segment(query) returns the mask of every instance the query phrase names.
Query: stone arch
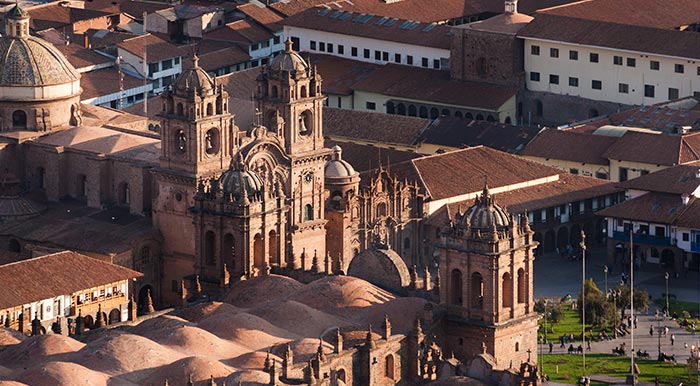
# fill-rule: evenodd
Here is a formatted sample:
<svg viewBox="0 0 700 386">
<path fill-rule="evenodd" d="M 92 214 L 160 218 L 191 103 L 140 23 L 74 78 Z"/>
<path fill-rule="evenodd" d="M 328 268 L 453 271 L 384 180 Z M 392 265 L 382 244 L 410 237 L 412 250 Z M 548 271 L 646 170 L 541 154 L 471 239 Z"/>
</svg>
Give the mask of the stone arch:
<svg viewBox="0 0 700 386">
<path fill-rule="evenodd" d="M 562 226 L 557 232 L 557 239 L 556 246 L 561 250 L 565 250 L 567 245 L 569 242 L 568 228 L 566 226 Z"/>
<path fill-rule="evenodd" d="M 271 89 L 271 97 L 273 98 L 277 98 L 279 97 L 279 93 L 278 88 L 276 85 L 273 85 Z"/>
<path fill-rule="evenodd" d="M 470 284 L 471 302 L 471 308 L 476 309 L 483 309 L 484 293 L 484 283 L 483 276 L 478 272 L 474 272 L 471 276 Z"/>
<path fill-rule="evenodd" d="M 390 249 L 377 249 L 371 248 L 356 254 L 352 259 L 348 265 L 348 275 L 358 277 L 378 286 L 386 289 L 395 291 L 400 290 L 410 284 L 410 273 L 403 259 L 394 251 Z"/>
<path fill-rule="evenodd" d="M 448 109 L 444 109 L 441 111 L 441 115 L 444 116 L 449 117 L 450 115 L 450 110 Z"/>
<path fill-rule="evenodd" d="M 86 315 L 84 318 L 84 327 L 88 329 L 92 329 L 94 326 L 94 318 L 91 316 L 93 315 Z"/>
<path fill-rule="evenodd" d="M 12 115 L 12 126 L 14 130 L 26 130 L 27 128 L 27 115 L 25 111 L 21 110 L 15 110 Z"/>
<path fill-rule="evenodd" d="M 428 118 L 428 111 L 426 106 L 420 106 L 419 111 L 419 117 L 424 118 Z"/>
<path fill-rule="evenodd" d="M 413 117 L 417 116 L 417 110 L 416 106 L 411 104 L 411 105 L 408 106 L 408 116 L 413 116 Z"/>
<path fill-rule="evenodd" d="M 174 141 L 174 145 L 175 149 L 182 153 L 186 153 L 186 147 L 187 139 L 184 130 L 180 129 L 179 129 L 175 132 Z"/>
<path fill-rule="evenodd" d="M 502 307 L 506 308 L 507 307 L 511 307 L 513 304 L 513 287 L 512 278 L 509 272 L 505 272 L 502 276 Z"/>
<path fill-rule="evenodd" d="M 337 379 L 343 381 L 341 382 L 346 382 L 346 372 L 344 368 L 340 368 L 336 371 L 337 377 Z"/>
<path fill-rule="evenodd" d="M 393 380 L 395 379 L 395 364 L 394 357 L 392 354 L 388 354 L 385 358 L 385 369 L 384 373 L 385 377 L 386 377 Z"/>
<path fill-rule="evenodd" d="M 663 250 L 661 254 L 661 258 L 660 262 L 663 267 L 669 269 L 674 269 L 675 263 L 675 254 L 672 250 L 667 248 Z"/>
<path fill-rule="evenodd" d="M 257 268 L 261 270 L 265 268 L 265 259 L 263 253 L 263 242 L 262 235 L 258 233 L 254 237 L 253 247 L 254 265 Z"/>
<path fill-rule="evenodd" d="M 223 238 L 222 243 L 222 249 L 221 254 L 223 263 L 227 264 L 227 268 L 231 273 L 240 274 L 244 272 L 242 270 L 243 266 L 242 262 L 238 262 L 236 258 L 235 247 L 235 241 L 234 236 L 230 233 L 226 233 Z"/>
<path fill-rule="evenodd" d="M 218 154 L 220 147 L 220 136 L 218 128 L 211 128 L 206 132 L 205 137 L 205 150 L 207 154 L 211 155 Z"/>
<path fill-rule="evenodd" d="M 525 303 L 527 298 L 526 273 L 523 268 L 519 268 L 517 272 L 517 303 Z"/>
<path fill-rule="evenodd" d="M 121 314 L 120 310 L 115 308 L 111 310 L 108 316 L 107 320 L 109 325 L 121 322 Z"/>
<path fill-rule="evenodd" d="M 467 112 L 464 116 L 465 119 L 472 120 L 474 119 L 473 114 L 469 112 Z"/>
<path fill-rule="evenodd" d="M 453 269 L 450 275 L 450 294 L 449 298 L 450 300 L 450 304 L 457 305 L 463 305 L 463 279 L 461 271 L 458 269 Z"/>
<path fill-rule="evenodd" d="M 121 182 L 118 186 L 118 204 L 121 206 L 127 206 L 131 203 L 130 196 L 130 191 L 129 184 L 126 182 Z"/>
<path fill-rule="evenodd" d="M 275 230 L 270 230 L 268 237 L 268 251 L 270 264 L 281 265 L 280 256 L 278 249 L 278 236 Z"/>
<path fill-rule="evenodd" d="M 395 114 L 396 112 L 396 108 L 394 102 L 388 101 L 386 104 L 386 110 L 387 114 Z"/>
<path fill-rule="evenodd" d="M 495 118 L 491 115 L 489 115 L 486 117 L 486 121 L 488 122 L 492 122 L 491 123 L 495 122 Z"/>
<path fill-rule="evenodd" d="M 210 116 L 213 115 L 213 104 L 211 103 L 207 103 L 206 110 L 206 116 Z"/>
<path fill-rule="evenodd" d="M 438 109 L 434 107 L 430 109 L 430 119 L 434 119 L 438 118 L 440 114 Z"/>
<path fill-rule="evenodd" d="M 400 115 L 406 115 L 406 108 L 404 104 L 402 103 L 398 103 L 397 108 L 397 114 Z"/>
<path fill-rule="evenodd" d="M 462 118 L 463 117 L 463 113 L 460 111 L 456 111 L 455 110 L 454 117 L 458 118 Z"/>
<path fill-rule="evenodd" d="M 554 251 L 555 247 L 555 234 L 554 230 L 549 229 L 546 233 L 545 231 L 543 246 L 543 251 L 546 252 L 550 252 Z"/>
<path fill-rule="evenodd" d="M 477 114 L 475 119 L 478 120 L 484 120 L 484 118 L 482 114 Z"/>
<path fill-rule="evenodd" d="M 211 266 L 215 265 L 216 261 L 216 234 L 212 231 L 206 231 L 204 238 L 204 256 L 205 264 Z"/>
<path fill-rule="evenodd" d="M 512 124 L 512 121 L 510 116 L 507 116 L 504 121 L 505 124 Z"/>
<path fill-rule="evenodd" d="M 302 85 L 301 87 L 300 94 L 301 98 L 306 98 L 307 96 L 307 89 L 305 85 Z"/>
<path fill-rule="evenodd" d="M 382 202 L 377 205 L 376 212 L 376 216 L 378 217 L 382 217 L 387 216 L 387 207 L 386 203 Z"/>
<path fill-rule="evenodd" d="M 313 210 L 313 208 L 311 204 L 306 204 L 304 207 L 303 217 L 303 221 L 310 221 L 314 219 Z"/>
<path fill-rule="evenodd" d="M 17 239 L 13 238 L 9 240 L 8 245 L 8 251 L 16 253 L 21 253 L 21 245 L 19 241 Z"/>
<path fill-rule="evenodd" d="M 182 103 L 178 103 L 177 106 L 176 110 L 176 114 L 179 116 L 184 116 L 184 107 Z"/>
<path fill-rule="evenodd" d="M 299 119 L 299 134 L 303 136 L 307 136 L 311 134 L 314 130 L 313 123 L 313 113 L 309 110 L 305 110 L 300 114 Z"/>
</svg>

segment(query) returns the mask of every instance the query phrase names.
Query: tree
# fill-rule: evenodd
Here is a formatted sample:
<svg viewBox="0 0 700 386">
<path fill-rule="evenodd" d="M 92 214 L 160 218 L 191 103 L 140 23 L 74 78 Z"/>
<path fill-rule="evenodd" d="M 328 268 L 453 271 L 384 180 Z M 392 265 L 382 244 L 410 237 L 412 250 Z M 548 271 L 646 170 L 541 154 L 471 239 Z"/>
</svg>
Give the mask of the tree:
<svg viewBox="0 0 700 386">
<path fill-rule="evenodd" d="M 619 284 L 614 290 L 619 291 L 620 295 L 617 298 L 616 306 L 620 309 L 621 317 L 623 317 L 625 309 L 630 306 L 630 287 L 623 284 Z M 647 290 L 640 290 L 635 288 L 634 293 L 634 306 L 635 310 L 640 311 L 640 310 L 644 311 L 648 310 L 649 306 L 649 296 Z"/>
<path fill-rule="evenodd" d="M 614 315 L 614 311 L 613 304 L 607 300 L 606 296 L 597 287 L 595 283 L 592 279 L 588 279 L 584 282 L 585 300 L 585 320 L 593 325 L 602 325 L 610 323 L 613 319 Z M 582 314 L 582 294 L 579 293 L 577 304 L 579 311 L 579 318 Z"/>
<path fill-rule="evenodd" d="M 536 302 L 534 306 L 534 310 L 539 313 L 546 317 L 548 323 L 555 324 L 562 320 L 563 312 L 561 308 L 561 304 L 558 302 L 554 302 L 550 301 L 545 304 L 546 300 L 543 298 L 539 298 Z M 546 310 L 546 315 L 544 314 Z"/>
</svg>

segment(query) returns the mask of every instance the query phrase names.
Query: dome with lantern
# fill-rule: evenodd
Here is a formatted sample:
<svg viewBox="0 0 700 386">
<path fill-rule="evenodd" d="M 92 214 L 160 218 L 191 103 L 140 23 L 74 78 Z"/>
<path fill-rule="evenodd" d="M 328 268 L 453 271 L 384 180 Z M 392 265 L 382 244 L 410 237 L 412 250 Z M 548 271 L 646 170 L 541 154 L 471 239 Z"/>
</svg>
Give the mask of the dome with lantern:
<svg viewBox="0 0 700 386">
<path fill-rule="evenodd" d="M 271 70 L 306 72 L 310 68 L 307 62 L 302 58 L 300 54 L 292 49 L 293 42 L 289 39 L 285 43 L 285 50 L 277 55 L 271 62 L 269 66 Z"/>
<path fill-rule="evenodd" d="M 510 225 L 510 215 L 506 210 L 496 203 L 493 197 L 490 193 L 488 186 L 485 185 L 481 195 L 475 199 L 475 203 L 458 219 L 461 223 L 467 226 L 471 229 L 488 230 L 495 228 L 502 231 Z"/>
<path fill-rule="evenodd" d="M 263 182 L 257 174 L 249 170 L 246 164 L 244 163 L 241 155 L 239 155 L 238 160 L 232 161 L 230 170 L 223 172 L 218 182 L 218 189 L 225 194 L 230 194 L 237 197 L 241 197 L 244 193 L 250 196 L 260 192 L 263 188 Z"/>
<path fill-rule="evenodd" d="M 194 54 L 193 61 L 193 66 L 190 68 L 185 70 L 178 76 L 173 85 L 173 89 L 176 95 L 185 96 L 195 90 L 198 95 L 212 95 L 215 91 L 215 82 L 199 65 L 199 58 Z"/>
<path fill-rule="evenodd" d="M 327 180 L 336 180 L 353 179 L 359 176 L 359 173 L 355 171 L 351 164 L 342 159 L 342 150 L 340 146 L 336 145 L 332 147 L 333 153 L 330 160 L 326 162 L 324 170 L 324 175 Z"/>
</svg>

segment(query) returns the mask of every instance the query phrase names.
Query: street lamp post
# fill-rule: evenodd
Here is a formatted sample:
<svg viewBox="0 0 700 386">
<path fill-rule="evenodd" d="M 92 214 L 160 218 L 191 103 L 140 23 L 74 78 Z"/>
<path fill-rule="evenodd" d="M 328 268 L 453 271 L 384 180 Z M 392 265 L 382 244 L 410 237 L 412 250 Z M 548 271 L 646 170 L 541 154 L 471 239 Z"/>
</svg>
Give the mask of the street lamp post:
<svg viewBox="0 0 700 386">
<path fill-rule="evenodd" d="M 666 291 L 665 296 L 666 294 L 666 308 L 665 315 L 667 318 L 670 314 L 669 305 L 669 297 L 668 288 L 669 274 L 670 273 L 666 272 L 664 278 L 665 276 Z"/>
<path fill-rule="evenodd" d="M 604 273 L 605 281 L 604 279 L 605 285 L 605 292 L 607 295 L 608 291 L 608 282 L 607 278 L 608 270 L 608 266 L 606 265 L 604 265 Z"/>
<path fill-rule="evenodd" d="M 585 326 L 586 319 L 585 316 L 585 306 L 586 302 L 585 293 L 585 271 L 586 249 L 586 245 L 585 240 L 586 236 L 584 231 L 581 231 L 581 238 L 580 247 L 582 251 L 582 315 L 582 338 L 584 349 L 582 354 L 583 364 L 583 377 L 585 381 L 586 374 L 585 345 L 586 345 Z"/>
<path fill-rule="evenodd" d="M 661 318 L 659 317 L 659 313 L 658 309 L 656 309 L 655 314 L 657 322 L 658 346 L 657 344 L 658 352 L 658 360 L 662 362 L 661 351 L 661 335 L 660 322 Z"/>
</svg>

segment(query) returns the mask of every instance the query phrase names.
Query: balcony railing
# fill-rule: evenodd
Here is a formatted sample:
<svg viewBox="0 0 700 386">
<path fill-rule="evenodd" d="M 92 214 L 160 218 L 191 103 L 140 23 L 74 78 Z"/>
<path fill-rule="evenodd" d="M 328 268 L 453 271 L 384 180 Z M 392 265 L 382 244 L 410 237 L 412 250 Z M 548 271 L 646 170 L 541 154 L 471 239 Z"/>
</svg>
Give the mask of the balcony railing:
<svg viewBox="0 0 700 386">
<path fill-rule="evenodd" d="M 662 246 L 668 246 L 672 245 L 671 238 L 669 237 L 662 237 L 651 235 L 637 233 L 633 233 L 633 239 L 634 243 L 655 245 Z M 614 231 L 612 237 L 613 240 L 629 241 L 629 232 Z"/>
</svg>

